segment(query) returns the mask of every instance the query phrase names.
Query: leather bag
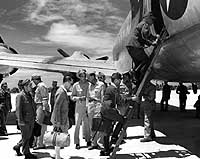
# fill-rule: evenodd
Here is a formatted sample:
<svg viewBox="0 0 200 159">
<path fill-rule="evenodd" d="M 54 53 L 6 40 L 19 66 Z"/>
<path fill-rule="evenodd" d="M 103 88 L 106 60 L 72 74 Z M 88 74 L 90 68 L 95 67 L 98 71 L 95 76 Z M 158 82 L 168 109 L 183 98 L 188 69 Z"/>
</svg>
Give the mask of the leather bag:
<svg viewBox="0 0 200 159">
<path fill-rule="evenodd" d="M 50 131 L 46 131 L 44 135 L 44 140 L 43 140 L 45 145 L 50 146 L 66 147 L 70 146 L 70 134 L 68 133 L 60 132 Z"/>
</svg>

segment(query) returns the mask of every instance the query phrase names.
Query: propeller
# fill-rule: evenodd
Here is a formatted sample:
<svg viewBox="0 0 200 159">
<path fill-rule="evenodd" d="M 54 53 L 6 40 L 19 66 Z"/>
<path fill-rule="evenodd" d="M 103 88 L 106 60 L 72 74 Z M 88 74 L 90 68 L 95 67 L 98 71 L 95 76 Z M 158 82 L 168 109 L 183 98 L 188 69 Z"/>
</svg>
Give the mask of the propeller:
<svg viewBox="0 0 200 159">
<path fill-rule="evenodd" d="M 109 59 L 109 57 L 108 56 L 104 56 L 96 59 L 97 60 L 105 60 L 105 61 Z"/>
<path fill-rule="evenodd" d="M 58 48 L 57 51 L 64 57 L 70 57 L 70 55 L 63 50 L 64 49 Z"/>
</svg>

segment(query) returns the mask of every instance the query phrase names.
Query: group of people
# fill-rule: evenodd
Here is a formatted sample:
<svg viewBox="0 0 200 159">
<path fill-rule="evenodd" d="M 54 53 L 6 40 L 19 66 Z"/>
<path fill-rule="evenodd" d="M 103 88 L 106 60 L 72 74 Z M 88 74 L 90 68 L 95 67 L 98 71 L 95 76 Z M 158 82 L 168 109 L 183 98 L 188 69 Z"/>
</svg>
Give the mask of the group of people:
<svg viewBox="0 0 200 159">
<path fill-rule="evenodd" d="M 179 106 L 180 112 L 185 112 L 186 110 L 186 104 L 187 98 L 187 94 L 191 94 L 190 93 L 185 85 L 184 86 L 182 82 L 179 82 L 179 84 L 176 89 L 176 93 L 179 94 Z M 162 93 L 162 98 L 160 104 L 160 110 L 163 111 L 168 111 L 168 102 L 170 98 L 171 91 L 171 87 L 169 86 L 167 81 L 165 81 L 163 86 Z"/>
<path fill-rule="evenodd" d="M 20 148 L 21 146 L 25 159 L 38 158 L 30 152 L 31 141 L 36 143 L 35 144 L 34 150 L 45 148 L 43 141 L 44 134 L 47 129 L 47 126 L 44 122 L 44 118 L 46 113 L 51 111 L 51 122 L 53 125 L 53 130 L 58 131 L 67 132 L 70 127 L 69 111 L 70 100 L 75 101 L 75 122 L 74 143 L 76 149 L 80 149 L 80 126 L 82 125 L 83 137 L 85 140 L 89 150 L 98 148 L 102 148 L 100 152 L 101 156 L 109 155 L 112 151 L 112 144 L 115 144 L 118 139 L 124 123 L 127 121 L 126 112 L 130 105 L 137 107 L 139 119 L 140 104 L 144 106 L 144 138 L 141 139 L 141 142 L 145 142 L 152 141 L 155 136 L 152 117 L 152 109 L 155 102 L 155 96 L 156 88 L 149 80 L 145 85 L 140 97 L 134 96 L 134 95 L 147 67 L 149 59 L 144 50 L 146 46 L 156 45 L 158 37 L 151 34 L 150 28 L 155 18 L 152 13 L 148 13 L 138 25 L 135 29 L 131 37 L 130 42 L 127 46 L 127 50 L 132 58 L 135 65 L 135 78 L 132 78 L 130 72 L 124 73 L 123 75 L 117 72 L 111 75 L 111 82 L 108 86 L 105 82 L 105 76 L 101 72 L 98 79 L 95 73 L 89 73 L 88 78 L 86 70 L 79 70 L 77 73 L 78 81 L 76 82 L 73 78 L 70 73 L 63 76 L 63 83 L 59 88 L 55 87 L 53 90 L 52 88 L 50 104 L 49 106 L 49 97 L 47 87 L 39 75 L 32 75 L 31 80 L 27 79 L 21 81 L 21 92 L 17 95 L 16 102 L 16 111 L 17 121 L 23 138 L 12 148 L 18 153 L 16 154 L 21 155 Z M 103 129 L 101 128 L 94 130 L 95 120 L 96 116 L 100 116 L 103 125 Z M 60 159 L 60 147 L 55 146 L 55 158 Z M 33 133 L 36 126 L 40 133 Z M 144 100 L 142 103 L 141 101 L 143 95 Z M 135 84 L 131 79 L 135 79 Z M 37 87 L 32 87 L 34 83 Z"/>
<path fill-rule="evenodd" d="M 48 126 L 44 122 L 44 117 L 48 111 L 51 115 L 52 131 L 58 131 L 67 132 L 71 125 L 72 124 L 69 119 L 70 113 L 70 100 L 75 101 L 75 113 L 74 111 L 75 119 L 74 144 L 76 149 L 81 149 L 80 140 L 80 128 L 82 125 L 82 135 L 86 142 L 86 144 L 89 150 L 96 149 L 101 149 L 100 154 L 102 156 L 109 155 L 112 151 L 112 144 L 115 144 L 118 138 L 123 125 L 126 120 L 126 111 L 129 105 L 134 105 L 135 102 L 139 103 L 139 98 L 133 97 L 135 92 L 134 90 L 136 87 L 131 79 L 131 75 L 129 72 L 124 74 L 123 75 L 117 72 L 112 74 L 110 84 L 105 83 L 105 76 L 102 72 L 97 75 L 94 73 L 88 73 L 82 69 L 76 73 L 78 79 L 77 83 L 70 72 L 63 77 L 63 83 L 58 88 L 57 82 L 53 81 L 53 88 L 51 89 L 50 100 L 48 89 L 44 82 L 42 80 L 40 75 L 33 75 L 30 79 L 20 80 L 18 85 L 20 92 L 16 97 L 16 114 L 18 126 L 21 131 L 21 139 L 13 148 L 16 152 L 18 156 L 24 155 L 26 159 L 33 159 L 38 157 L 32 154 L 30 150 L 31 146 L 34 150 L 47 148 L 46 147 L 43 142 L 43 138 Z M 151 141 L 155 136 L 152 125 L 151 117 L 151 113 L 147 113 L 145 120 L 147 126 L 145 129 L 144 141 L 140 142 Z M 154 87 L 147 85 L 148 89 L 145 89 L 143 95 L 147 105 L 151 104 L 151 101 L 155 99 Z M 93 129 L 95 123 L 94 118 L 100 115 L 104 125 L 103 128 L 96 130 Z M 53 158 L 60 159 L 60 151 L 61 147 L 55 146 L 55 154 Z M 7 109 L 11 111 L 11 104 Z M 4 88 L 4 82 L 1 87 Z"/>
</svg>

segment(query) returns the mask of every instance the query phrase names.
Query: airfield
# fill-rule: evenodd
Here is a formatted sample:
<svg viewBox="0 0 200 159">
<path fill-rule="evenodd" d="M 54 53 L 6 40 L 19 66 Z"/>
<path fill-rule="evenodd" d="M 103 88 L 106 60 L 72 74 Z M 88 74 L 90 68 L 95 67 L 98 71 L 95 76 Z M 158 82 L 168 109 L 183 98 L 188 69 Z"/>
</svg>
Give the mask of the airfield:
<svg viewBox="0 0 200 159">
<path fill-rule="evenodd" d="M 195 111 L 193 107 L 198 95 L 200 94 L 200 89 L 196 95 L 190 90 L 190 95 L 188 95 L 187 106 L 186 105 L 187 112 L 181 113 L 178 108 L 179 102 L 178 95 L 172 90 L 171 98 L 169 102 L 170 106 L 168 112 L 160 112 L 160 108 L 159 104 L 161 97 L 161 91 L 157 91 L 156 98 L 157 106 L 155 107 L 154 116 L 155 131 L 157 137 L 155 141 L 145 143 L 141 143 L 139 139 L 143 137 L 143 120 L 134 118 L 130 121 L 129 126 L 127 130 L 127 139 L 125 139 L 125 143 L 120 146 L 120 151 L 117 152 L 116 159 L 141 159 L 158 158 L 162 159 L 169 158 L 174 158 L 195 159 L 200 157 L 200 119 L 195 119 Z M 23 156 L 18 157 L 12 149 L 15 144 L 19 141 L 21 137 L 19 132 L 16 128 L 16 125 L 13 125 L 14 121 L 14 117 L 10 115 L 7 127 L 9 135 L 7 136 L 0 136 L 0 145 L 1 155 L 0 159 L 22 159 L 25 157 Z M 85 142 L 80 136 L 81 142 L 80 144 L 81 148 L 80 150 L 76 150 L 73 143 L 73 139 L 74 125 L 69 131 L 71 138 L 71 144 L 68 148 L 61 149 L 61 156 L 65 159 L 104 159 L 108 157 L 103 156 L 99 156 L 100 150 L 88 150 Z M 54 153 L 54 149 L 49 147 L 49 148 L 41 150 L 30 150 L 35 154 L 42 159 L 50 159 L 52 154 Z M 48 130 L 52 130 L 52 126 L 48 126 Z"/>
</svg>

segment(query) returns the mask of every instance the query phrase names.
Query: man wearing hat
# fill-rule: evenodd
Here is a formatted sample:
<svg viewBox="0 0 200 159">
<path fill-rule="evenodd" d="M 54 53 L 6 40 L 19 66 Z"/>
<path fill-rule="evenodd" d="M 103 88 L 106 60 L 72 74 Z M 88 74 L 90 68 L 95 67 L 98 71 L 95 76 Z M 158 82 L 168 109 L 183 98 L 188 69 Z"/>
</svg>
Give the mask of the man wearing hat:
<svg viewBox="0 0 200 159">
<path fill-rule="evenodd" d="M 117 130 L 121 130 L 122 126 L 123 122 L 124 124 L 124 119 L 122 115 L 120 115 L 117 109 L 117 108 L 121 103 L 122 99 L 120 95 L 120 85 L 122 77 L 120 73 L 116 72 L 118 73 L 113 73 L 111 77 L 111 85 L 110 85 L 106 88 L 103 100 L 103 105 L 101 111 L 102 116 L 104 120 L 105 123 L 106 121 L 106 126 L 104 132 L 104 148 L 100 153 L 101 156 L 108 156 L 112 150 L 111 151 L 110 144 L 110 136 L 113 130 L 112 129 L 112 122 L 119 122 L 116 127 L 117 129 Z M 114 132 L 115 133 L 116 133 L 116 128 Z"/>
<path fill-rule="evenodd" d="M 35 115 L 36 117 L 35 108 L 36 110 L 34 101 L 32 98 L 31 93 L 30 95 L 31 88 L 29 87 L 30 81 L 29 79 L 25 79 L 27 80 L 23 80 L 21 84 L 22 90 L 17 96 L 16 99 L 16 113 L 18 124 L 20 128 L 22 137 L 22 139 L 15 147 L 14 145 L 14 150 L 16 150 L 17 154 L 20 155 L 20 148 L 22 145 L 22 151 L 25 156 L 25 159 L 33 159 L 38 158 L 30 152 L 29 142 L 31 137 L 34 125 Z"/>
<path fill-rule="evenodd" d="M 158 36 L 156 36 L 152 35 L 150 28 L 153 24 L 155 19 L 157 19 L 153 16 L 152 12 L 147 12 L 149 13 L 145 14 L 141 22 L 139 23 L 138 24 L 133 31 L 132 35 L 130 35 L 130 40 L 127 46 L 126 46 L 130 56 L 131 56 L 133 61 L 135 65 L 135 71 L 139 73 L 142 68 L 147 62 L 149 58 L 145 52 L 144 49 L 152 45 L 155 45 L 157 42 L 157 40 L 156 40 Z"/>
<path fill-rule="evenodd" d="M 45 116 L 45 111 L 49 111 L 49 106 L 48 102 L 49 98 L 48 89 L 44 82 L 42 82 L 41 77 L 41 76 L 36 74 L 32 76 L 32 81 L 35 83 L 36 87 L 35 93 L 34 100 L 36 104 L 36 122 L 42 126 L 41 129 L 41 135 L 38 137 L 37 138 L 36 147 L 34 147 L 34 150 L 45 148 L 45 144 L 44 146 L 43 141 L 44 134 L 47 129 L 47 125 L 45 124 L 43 124 L 44 114 Z"/>
<path fill-rule="evenodd" d="M 86 70 L 82 69 L 77 72 L 77 76 L 79 79 L 79 81 L 75 83 L 74 83 L 71 96 L 72 100 L 76 101 L 75 112 L 75 123 L 74 140 L 75 148 L 78 149 L 80 149 L 80 143 L 79 134 L 81 123 L 83 124 L 82 126 L 84 131 L 83 134 L 87 143 L 88 148 L 90 145 L 91 147 L 91 143 L 90 139 L 91 139 L 90 133 L 91 135 L 90 130 L 89 121 L 87 111 L 86 102 L 87 92 L 88 94 L 89 83 L 86 78 Z"/>
</svg>

